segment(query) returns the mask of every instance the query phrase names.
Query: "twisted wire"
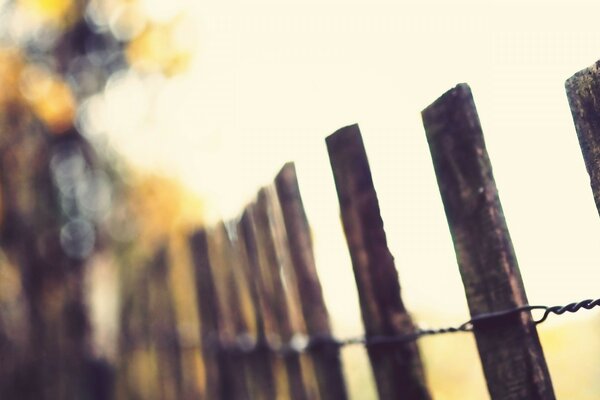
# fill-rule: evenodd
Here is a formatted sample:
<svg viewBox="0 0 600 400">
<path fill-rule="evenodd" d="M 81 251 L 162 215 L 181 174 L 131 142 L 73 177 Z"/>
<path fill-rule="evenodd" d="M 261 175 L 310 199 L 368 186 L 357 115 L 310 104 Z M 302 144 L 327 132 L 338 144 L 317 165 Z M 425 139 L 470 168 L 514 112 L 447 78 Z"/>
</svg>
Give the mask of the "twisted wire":
<svg viewBox="0 0 600 400">
<path fill-rule="evenodd" d="M 600 305 L 600 299 L 587 299 L 561 306 L 526 305 L 507 310 L 480 314 L 457 326 L 444 327 L 431 329 L 419 328 L 410 334 L 390 335 L 372 335 L 339 339 L 329 335 L 313 335 L 309 337 L 301 335 L 296 335 L 288 342 L 284 343 L 266 338 L 252 340 L 251 335 L 245 334 L 239 336 L 236 340 L 227 342 L 219 341 L 210 347 L 214 350 L 230 353 L 248 353 L 258 351 L 266 351 L 286 356 L 308 352 L 325 347 L 333 347 L 340 348 L 353 345 L 362 345 L 368 348 L 376 346 L 399 344 L 414 341 L 425 336 L 474 331 L 476 327 L 486 323 L 498 322 L 519 314 L 536 310 L 544 310 L 543 315 L 537 320 L 533 319 L 535 326 L 547 320 L 550 314 L 561 315 L 567 313 L 575 313 L 583 309 L 590 310 Z"/>
</svg>

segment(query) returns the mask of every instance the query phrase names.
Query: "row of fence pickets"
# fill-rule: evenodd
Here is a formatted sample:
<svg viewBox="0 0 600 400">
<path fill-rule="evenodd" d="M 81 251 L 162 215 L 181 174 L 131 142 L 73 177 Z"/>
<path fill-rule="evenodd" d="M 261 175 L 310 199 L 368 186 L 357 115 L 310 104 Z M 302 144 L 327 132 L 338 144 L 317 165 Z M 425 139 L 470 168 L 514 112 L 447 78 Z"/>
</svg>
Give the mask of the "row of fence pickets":
<svg viewBox="0 0 600 400">
<path fill-rule="evenodd" d="M 332 338 L 330 321 L 317 274 L 310 230 L 304 209 L 293 163 L 287 163 L 271 185 L 262 189 L 238 219 L 193 233 L 189 240 L 193 264 L 200 331 L 197 351 L 201 359 L 199 396 L 206 399 L 317 399 L 342 400 L 348 397 L 338 346 L 334 341 L 325 340 L 308 351 L 275 352 L 272 348 L 294 344 L 300 338 Z M 466 84 L 459 84 L 422 111 L 424 126 L 470 309 L 472 316 L 511 309 L 528 303 L 502 211 L 471 90 Z M 326 141 L 340 205 L 341 215 L 358 291 L 366 338 L 414 334 L 416 328 L 402 302 L 396 268 L 388 247 L 366 153 L 358 126 L 352 125 L 334 132 Z M 490 396 L 494 399 L 555 399 L 549 372 L 531 315 L 527 312 L 475 325 L 474 332 Z M 141 294 L 149 319 L 147 345 L 157 347 L 159 380 L 166 384 L 183 374 L 181 358 L 186 357 L 186 348 L 177 338 L 178 334 L 166 283 L 168 266 L 166 250 L 161 248 L 149 270 L 147 284 L 152 287 Z M 407 342 L 367 347 L 379 399 L 431 399 L 416 341 Z M 600 206 L 600 74 L 596 65 L 575 75 L 567 81 L 567 93 L 596 201 Z M 188 398 L 182 382 L 169 388 L 176 398 Z"/>
</svg>

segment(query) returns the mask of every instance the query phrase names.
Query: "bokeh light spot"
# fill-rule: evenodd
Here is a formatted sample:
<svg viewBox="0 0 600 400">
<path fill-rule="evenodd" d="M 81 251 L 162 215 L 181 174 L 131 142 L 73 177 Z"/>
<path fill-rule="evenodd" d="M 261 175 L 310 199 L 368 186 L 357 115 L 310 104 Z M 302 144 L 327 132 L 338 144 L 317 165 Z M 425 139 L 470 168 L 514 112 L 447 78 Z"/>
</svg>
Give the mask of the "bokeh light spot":
<svg viewBox="0 0 600 400">
<path fill-rule="evenodd" d="M 96 236 L 92 225 L 87 219 L 79 218 L 67 222 L 60 231 L 60 239 L 61 245 L 66 255 L 74 259 L 82 260 L 88 257 L 93 252 Z"/>
</svg>

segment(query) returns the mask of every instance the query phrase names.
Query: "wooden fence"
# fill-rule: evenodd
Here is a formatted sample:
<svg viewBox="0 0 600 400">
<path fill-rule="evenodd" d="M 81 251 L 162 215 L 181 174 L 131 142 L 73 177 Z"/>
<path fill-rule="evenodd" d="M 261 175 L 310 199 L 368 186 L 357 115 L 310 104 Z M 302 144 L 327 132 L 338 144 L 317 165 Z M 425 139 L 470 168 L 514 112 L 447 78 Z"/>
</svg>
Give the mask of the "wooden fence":
<svg viewBox="0 0 600 400">
<path fill-rule="evenodd" d="M 189 241 L 193 256 L 201 331 L 204 391 L 206 399 L 321 399 L 342 400 L 348 398 L 340 356 L 340 343 L 333 339 L 330 321 L 317 274 L 310 230 L 300 194 L 294 164 L 284 166 L 271 185 L 260 190 L 255 200 L 245 208 L 239 219 L 195 232 Z M 515 254 L 504 218 L 474 101 L 468 84 L 459 84 L 422 111 L 422 117 L 470 311 L 472 317 L 518 308 L 528 303 Z M 380 399 L 431 399 L 416 340 L 371 344 L 369 338 L 408 336 L 416 334 L 415 325 L 403 303 L 394 260 L 389 250 L 366 152 L 358 125 L 351 125 L 338 130 L 326 139 L 341 212 L 342 221 L 359 295 L 367 350 Z M 474 323 L 473 329 L 490 395 L 494 399 L 555 399 L 553 387 L 532 316 L 528 311 Z M 597 65 L 567 80 L 567 91 L 597 205 L 600 209 L 600 72 Z"/>
<path fill-rule="evenodd" d="M 170 266 L 168 250 L 162 247 L 137 281 L 122 313 L 123 327 L 120 348 L 124 375 L 136 369 L 127 367 L 139 363 L 150 365 L 154 379 L 136 397 L 126 387 L 120 391 L 122 398 L 289 399 L 345 400 L 348 396 L 340 355 L 341 343 L 334 338 L 315 263 L 311 234 L 292 162 L 284 166 L 269 187 L 262 188 L 237 219 L 193 232 L 188 241 L 193 269 L 193 285 L 199 324 L 196 340 L 184 341 L 175 316 L 172 291 L 166 283 Z M 469 86 L 462 83 L 441 96 L 421 113 L 468 303 L 472 317 L 519 308 L 528 303 L 510 236 L 505 222 L 474 101 Z M 365 148 L 358 125 L 350 125 L 335 132 L 326 139 L 344 229 L 358 291 L 367 350 L 380 399 L 431 399 L 416 340 L 370 342 L 371 338 L 410 337 L 418 332 L 402 300 L 399 280 L 387 240 Z M 527 310 L 472 324 L 491 399 L 555 399 L 552 383 L 531 313 Z M 565 84 L 596 203 L 600 212 L 600 63 L 571 77 Z M 149 360 L 140 349 L 154 349 L 154 356 Z"/>
<path fill-rule="evenodd" d="M 299 190 L 294 163 L 284 165 L 271 185 L 260 190 L 255 200 L 245 208 L 239 219 L 195 232 L 189 239 L 193 260 L 201 333 L 204 392 L 206 399 L 319 399 L 342 400 L 348 398 L 340 356 L 340 344 L 333 339 L 329 317 L 317 274 L 310 230 Z M 511 240 L 504 218 L 474 101 L 469 86 L 461 83 L 443 95 L 421 113 L 471 315 L 475 316 L 518 308 L 528 303 Z M 388 248 L 377 197 L 359 127 L 352 124 L 333 133 L 326 140 L 340 206 L 342 221 L 358 290 L 367 350 L 380 399 L 431 399 L 416 341 L 369 344 L 369 338 L 407 336 L 416 333 L 415 325 L 403 303 L 394 260 Z M 536 329 L 530 313 L 523 312 L 474 324 L 473 329 L 490 395 L 494 399 L 554 399 L 555 395 Z M 600 209 L 600 73 L 595 65 L 567 80 L 567 91 L 597 205 Z M 163 368 L 179 365 L 165 357 Z"/>
<path fill-rule="evenodd" d="M 239 221 L 194 234 L 192 244 L 195 254 L 198 281 L 199 303 L 213 304 L 214 310 L 203 317 L 204 329 L 211 329 L 215 339 L 205 347 L 207 361 L 216 348 L 222 352 L 207 363 L 215 397 L 238 399 L 288 397 L 294 399 L 345 399 L 346 395 L 338 349 L 334 341 L 304 353 L 298 352 L 280 353 L 274 350 L 281 344 L 293 343 L 297 334 L 310 337 L 331 337 L 330 325 L 315 267 L 309 228 L 304 211 L 293 164 L 287 164 L 277 176 L 273 185 L 260 191 L 255 202 L 247 207 Z M 474 103 L 468 86 L 463 84 L 449 91 L 423 111 L 423 120 L 472 316 L 512 309 L 528 304 L 499 200 Z M 358 291 L 366 338 L 406 336 L 416 333 L 415 326 L 403 303 L 394 260 L 388 248 L 377 197 L 359 127 L 352 124 L 333 133 L 326 141 L 339 200 L 342 220 Z M 534 324 L 528 312 L 476 325 L 474 330 L 490 394 L 495 399 L 552 399 L 554 395 L 548 371 Z M 425 380 L 423 364 L 415 340 L 399 343 L 366 345 L 379 397 L 383 399 L 431 399 Z M 242 368 L 244 355 L 226 349 L 241 339 L 248 340 L 248 355 L 263 352 L 264 368 Z M 253 376 L 258 372 L 271 374 L 268 378 Z M 240 313 L 249 303 L 252 310 Z"/>
</svg>

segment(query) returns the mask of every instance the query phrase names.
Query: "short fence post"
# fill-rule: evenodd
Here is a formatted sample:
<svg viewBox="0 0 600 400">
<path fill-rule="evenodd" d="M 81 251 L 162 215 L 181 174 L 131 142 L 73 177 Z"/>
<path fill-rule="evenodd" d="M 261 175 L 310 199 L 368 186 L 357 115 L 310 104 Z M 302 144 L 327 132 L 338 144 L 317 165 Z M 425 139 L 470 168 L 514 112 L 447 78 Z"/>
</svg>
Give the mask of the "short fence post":
<svg viewBox="0 0 600 400">
<path fill-rule="evenodd" d="M 158 370 L 159 388 L 162 393 L 160 397 L 164 398 L 181 397 L 181 366 L 179 340 L 174 307 L 168 283 L 168 273 L 170 266 L 168 260 L 166 247 L 162 247 L 158 252 L 150 267 L 148 277 L 148 327 L 152 343 L 156 348 Z"/>
<path fill-rule="evenodd" d="M 507 310 L 527 304 L 527 299 L 509 234 L 504 218 L 475 105 L 468 85 L 462 83 L 446 93 L 423 111 L 422 115 L 440 191 L 453 240 L 471 315 Z M 475 324 L 474 331 L 490 395 L 494 399 L 555 399 L 553 388 L 535 326 L 532 321 L 531 314 L 523 312 L 498 321 Z"/>
<path fill-rule="evenodd" d="M 587 171 L 590 177 L 595 203 L 600 214 L 600 61 L 592 66 L 577 73 L 566 81 L 566 90 L 578 137 Z"/>
<path fill-rule="evenodd" d="M 312 239 L 308 222 L 300 194 L 294 163 L 287 163 L 276 177 L 275 182 L 281 208 L 289 246 L 289 250 L 298 288 L 303 317 L 306 325 L 308 337 L 322 337 L 327 338 L 332 336 L 329 318 L 317 272 L 313 251 Z M 321 400 L 345 400 L 347 396 L 338 346 L 334 343 L 324 343 L 310 353 L 314 366 Z"/>
<path fill-rule="evenodd" d="M 241 270 L 237 253 L 224 222 L 221 222 L 207 231 L 208 237 L 208 251 L 215 291 L 218 310 L 218 327 L 220 343 L 225 352 L 223 356 L 225 368 L 223 373 L 230 385 L 231 398 L 243 400 L 256 398 L 250 391 L 250 379 L 247 379 L 247 358 L 241 348 L 236 347 L 242 344 L 240 334 L 248 334 L 253 312 L 248 308 L 251 304 L 247 289 L 241 279 Z"/>
<path fill-rule="evenodd" d="M 156 363 L 157 349 L 154 336 L 150 328 L 152 313 L 156 311 L 151 308 L 151 284 L 153 279 L 150 273 L 154 260 L 150 259 L 141 269 L 135 271 L 128 269 L 123 277 L 122 305 L 120 315 L 120 323 L 121 327 L 119 342 L 120 365 L 119 370 L 123 377 L 118 389 L 120 392 L 117 398 L 142 398 L 147 397 L 152 393 L 160 394 L 162 382 L 159 378 L 159 372 L 155 369 L 145 372 L 142 380 L 140 370 L 143 364 L 139 361 L 144 359 L 146 365 L 149 359 Z"/>
<path fill-rule="evenodd" d="M 260 285 L 264 296 L 263 308 L 263 316 L 265 320 L 265 327 L 266 339 L 270 341 L 276 338 L 283 344 L 287 344 L 292 340 L 295 330 L 289 314 L 288 300 L 281 274 L 279 256 L 277 252 L 271 224 L 272 205 L 269 200 L 267 190 L 261 188 L 256 204 L 250 207 L 254 223 L 260 272 L 257 277 L 260 281 Z M 290 353 L 284 356 L 284 359 L 289 395 L 292 400 L 301 400 L 308 399 L 299 354 Z"/>
<path fill-rule="evenodd" d="M 255 324 L 255 348 L 248 356 L 248 364 L 249 372 L 255 392 L 258 392 L 255 398 L 262 400 L 275 400 L 277 395 L 274 374 L 276 366 L 273 355 L 264 345 L 266 340 L 264 322 L 262 314 L 263 307 L 261 305 L 263 300 L 257 275 L 259 271 L 256 239 L 253 229 L 253 223 L 249 214 L 246 210 L 237 224 L 237 243 L 240 260 L 239 267 L 244 278 L 247 283 L 251 302 L 254 310 Z"/>
<path fill-rule="evenodd" d="M 203 229 L 192 234 L 189 240 L 192 259 L 194 267 L 200 326 L 200 336 L 202 348 L 202 353 L 205 366 L 205 399 L 225 399 L 230 398 L 230 386 L 224 376 L 224 357 L 218 346 L 218 312 L 217 296 L 208 251 L 208 243 L 207 234 Z"/>
<path fill-rule="evenodd" d="M 329 136 L 326 140 L 338 195 L 344 228 L 353 266 L 367 338 L 377 335 L 412 335 L 415 331 L 414 325 L 401 300 L 398 277 L 393 258 L 387 246 L 387 242 L 379 207 L 365 150 L 358 125 L 352 125 L 341 129 Z M 416 342 L 408 342 L 391 345 L 367 347 L 380 399 L 429 399 L 430 395 L 426 386 L 423 368 Z"/>
</svg>

